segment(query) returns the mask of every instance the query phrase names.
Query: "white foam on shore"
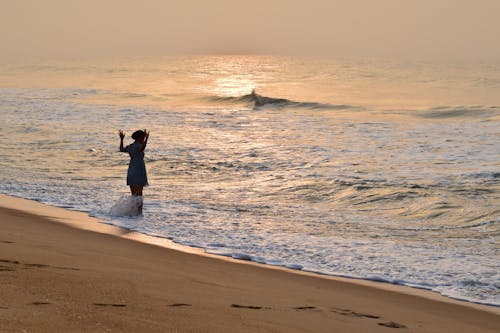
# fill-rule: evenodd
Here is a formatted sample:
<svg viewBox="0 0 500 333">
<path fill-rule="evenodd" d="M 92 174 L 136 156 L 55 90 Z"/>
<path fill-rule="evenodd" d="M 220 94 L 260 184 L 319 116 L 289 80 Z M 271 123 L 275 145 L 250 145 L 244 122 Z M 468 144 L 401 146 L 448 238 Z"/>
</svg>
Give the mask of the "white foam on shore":
<svg viewBox="0 0 500 333">
<path fill-rule="evenodd" d="M 141 196 L 128 195 L 124 195 L 110 208 L 110 215 L 114 217 L 129 217 L 138 216 L 142 214 L 143 201 L 143 197 Z"/>
</svg>

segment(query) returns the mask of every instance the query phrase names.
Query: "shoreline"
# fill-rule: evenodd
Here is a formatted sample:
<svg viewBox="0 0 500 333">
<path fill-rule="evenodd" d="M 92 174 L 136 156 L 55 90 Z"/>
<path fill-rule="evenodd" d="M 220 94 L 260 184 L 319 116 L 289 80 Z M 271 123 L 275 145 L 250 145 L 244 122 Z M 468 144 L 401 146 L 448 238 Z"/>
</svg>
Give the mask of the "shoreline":
<svg viewBox="0 0 500 333">
<path fill-rule="evenodd" d="M 389 290 L 445 302 L 455 303 L 495 313 L 500 315 L 500 306 L 476 302 L 445 296 L 439 293 L 428 289 L 408 286 L 384 281 L 379 281 L 361 278 L 329 274 L 304 270 L 299 270 L 283 266 L 265 264 L 249 260 L 239 259 L 228 256 L 213 254 L 205 252 L 203 248 L 194 247 L 177 243 L 167 238 L 145 234 L 122 227 L 107 223 L 89 215 L 85 212 L 75 211 L 47 204 L 37 201 L 0 193 L 0 209 L 5 208 L 19 210 L 15 207 L 23 206 L 22 211 L 38 216 L 45 217 L 49 217 L 57 222 L 62 223 L 74 228 L 112 235 L 139 242 L 164 248 L 170 250 L 178 251 L 182 252 L 245 265 L 252 265 L 269 269 L 273 269 L 282 270 L 294 274 L 303 274 L 315 277 L 364 285 L 385 290 Z M 47 208 L 51 213 L 50 217 L 46 214 Z"/>
<path fill-rule="evenodd" d="M 207 254 L 199 250 L 178 245 L 166 239 L 141 234 L 99 222 L 85 213 L 70 211 L 28 200 L 0 194 L 1 233 L 0 241 L 1 279 L 3 284 L 12 286 L 0 292 L 0 327 L 9 331 L 38 326 L 41 331 L 51 331 L 55 328 L 70 327 L 76 331 L 90 328 L 96 320 L 104 327 L 125 331 L 133 331 L 145 324 L 150 331 L 174 330 L 233 331 L 271 331 L 276 332 L 329 331 L 333 328 L 352 332 L 363 331 L 384 332 L 389 328 L 407 328 L 414 332 L 439 332 L 445 330 L 460 332 L 494 332 L 500 329 L 500 308 L 455 300 L 430 291 L 384 283 L 316 274 Z M 66 320 L 67 316 L 78 319 L 73 323 Z M 64 310 L 62 316 L 54 307 Z"/>
<path fill-rule="evenodd" d="M 380 289 L 398 292 L 444 302 L 448 302 L 500 314 L 500 307 L 498 306 L 449 297 L 428 289 L 396 284 L 384 281 L 379 281 L 361 278 L 342 276 L 304 270 L 297 270 L 284 266 L 270 265 L 249 260 L 238 259 L 222 255 L 207 253 L 204 249 L 176 243 L 167 238 L 149 235 L 104 222 L 83 212 L 71 210 L 47 204 L 37 201 L 0 193 L 0 209 L 5 208 L 19 211 L 41 217 L 45 217 L 73 228 L 111 235 L 134 241 L 167 249 L 233 263 L 283 271 L 290 273 L 362 285 Z M 24 209 L 17 209 L 20 205 Z"/>
</svg>

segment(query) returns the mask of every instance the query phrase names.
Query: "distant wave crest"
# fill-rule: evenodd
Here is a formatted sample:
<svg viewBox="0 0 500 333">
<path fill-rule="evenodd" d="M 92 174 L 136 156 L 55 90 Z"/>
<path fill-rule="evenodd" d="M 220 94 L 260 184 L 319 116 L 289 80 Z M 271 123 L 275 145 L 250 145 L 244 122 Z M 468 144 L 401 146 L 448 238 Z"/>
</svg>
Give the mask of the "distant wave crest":
<svg viewBox="0 0 500 333">
<path fill-rule="evenodd" d="M 500 116 L 500 106 L 440 106 L 438 107 L 434 107 L 430 109 L 423 112 L 419 112 L 418 115 L 423 118 L 441 119 L 450 118 L 479 118 Z"/>
<path fill-rule="evenodd" d="M 305 109 L 332 110 L 354 109 L 355 107 L 351 105 L 337 105 L 325 103 L 311 102 L 302 102 L 281 98 L 268 97 L 256 93 L 254 89 L 250 94 L 237 97 L 211 96 L 208 98 L 211 102 L 216 103 L 246 104 L 251 106 L 255 109 L 270 107 L 271 108 L 286 109 L 284 108 Z"/>
</svg>

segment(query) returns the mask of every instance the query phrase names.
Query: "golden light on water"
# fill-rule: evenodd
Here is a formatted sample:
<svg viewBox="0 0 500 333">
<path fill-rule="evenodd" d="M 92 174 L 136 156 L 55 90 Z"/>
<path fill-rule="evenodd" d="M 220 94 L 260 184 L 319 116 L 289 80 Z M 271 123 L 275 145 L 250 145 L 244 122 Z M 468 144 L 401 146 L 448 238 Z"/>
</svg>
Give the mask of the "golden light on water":
<svg viewBox="0 0 500 333">
<path fill-rule="evenodd" d="M 220 96 L 230 96 L 235 97 L 245 95 L 250 93 L 254 89 L 258 86 L 258 83 L 250 77 L 243 75 L 230 75 L 215 79 L 215 85 L 213 89 L 214 94 Z"/>
<path fill-rule="evenodd" d="M 269 73 L 262 70 L 269 65 L 266 58 L 261 56 L 207 56 L 200 59 L 198 63 L 200 71 L 197 76 L 202 78 L 209 79 L 209 83 L 205 87 L 204 91 L 212 95 L 224 97 L 237 97 L 249 94 L 256 89 L 269 80 Z M 272 66 L 276 66 L 273 62 Z"/>
</svg>

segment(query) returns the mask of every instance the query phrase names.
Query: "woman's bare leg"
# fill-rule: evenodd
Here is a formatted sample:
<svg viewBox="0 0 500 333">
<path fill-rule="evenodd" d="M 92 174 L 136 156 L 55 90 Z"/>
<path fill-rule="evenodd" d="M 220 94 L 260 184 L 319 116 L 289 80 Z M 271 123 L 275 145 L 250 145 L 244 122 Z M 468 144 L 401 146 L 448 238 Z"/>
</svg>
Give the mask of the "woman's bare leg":
<svg viewBox="0 0 500 333">
<path fill-rule="evenodd" d="M 134 196 L 141 196 L 142 198 L 142 194 L 143 186 L 130 186 L 131 194 Z M 142 215 L 143 206 L 142 199 L 138 208 L 138 213 Z"/>
<path fill-rule="evenodd" d="M 132 196 L 133 195 L 142 196 L 143 186 L 132 186 L 131 184 L 130 188 Z"/>
</svg>

